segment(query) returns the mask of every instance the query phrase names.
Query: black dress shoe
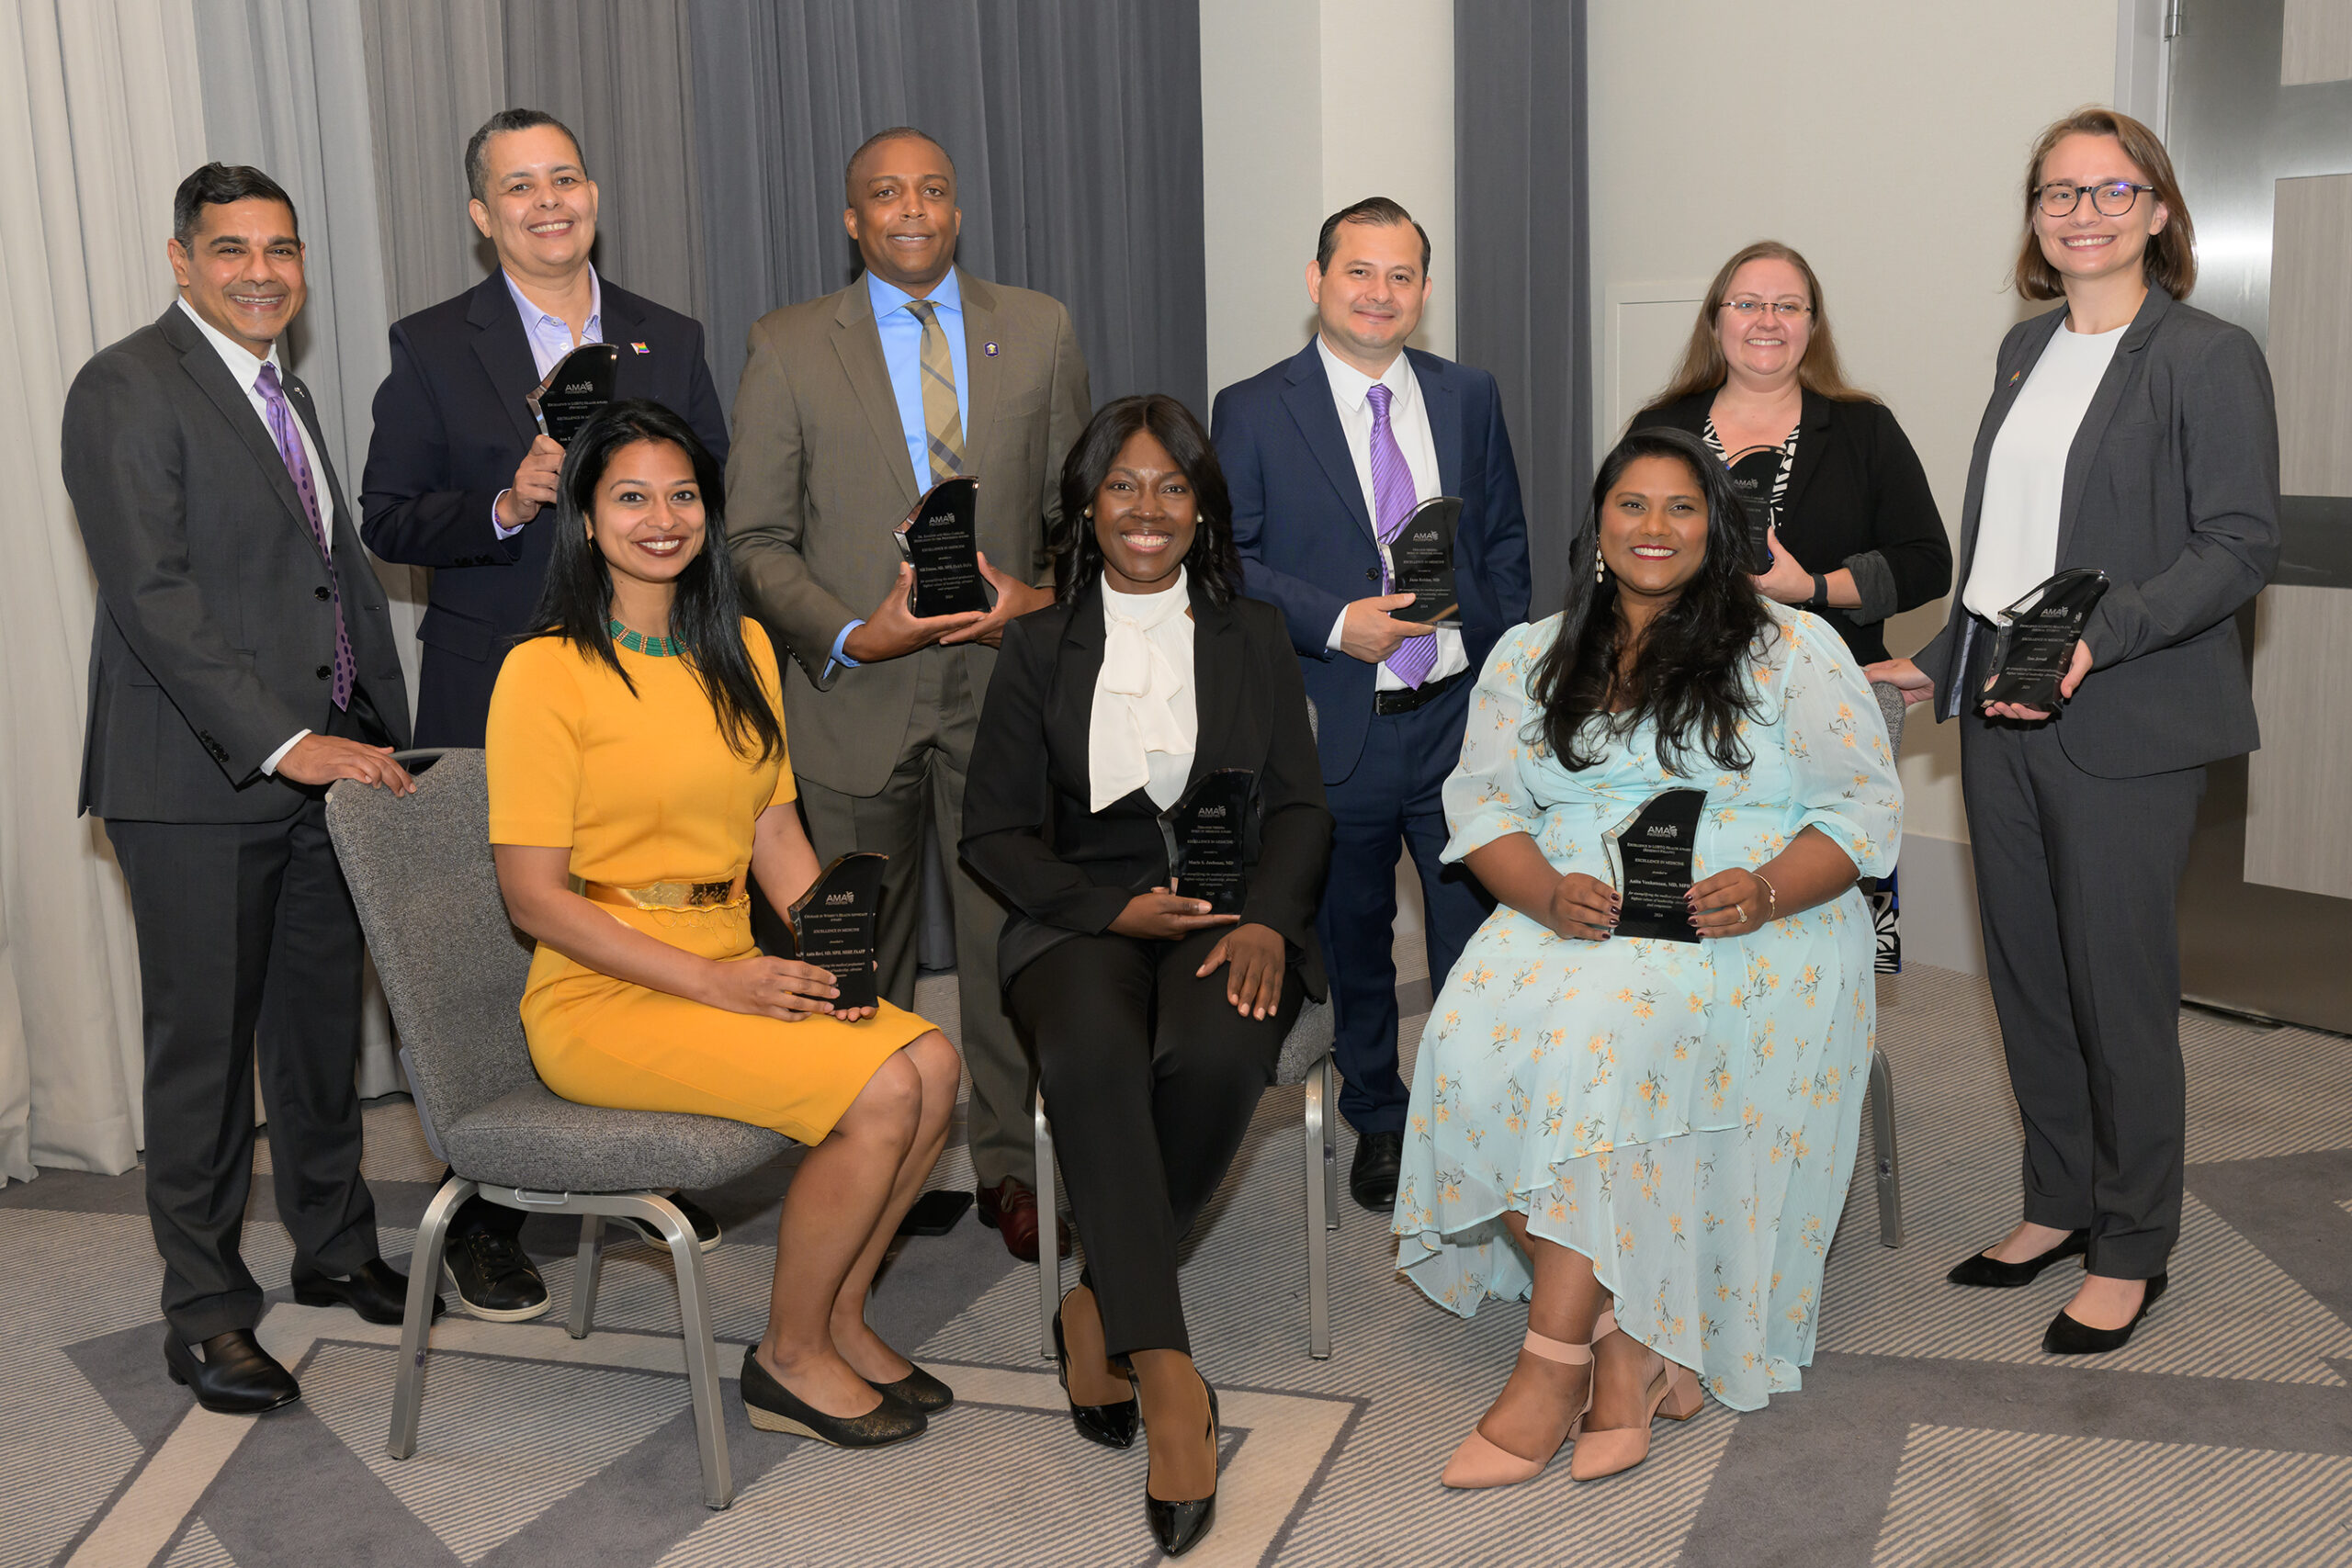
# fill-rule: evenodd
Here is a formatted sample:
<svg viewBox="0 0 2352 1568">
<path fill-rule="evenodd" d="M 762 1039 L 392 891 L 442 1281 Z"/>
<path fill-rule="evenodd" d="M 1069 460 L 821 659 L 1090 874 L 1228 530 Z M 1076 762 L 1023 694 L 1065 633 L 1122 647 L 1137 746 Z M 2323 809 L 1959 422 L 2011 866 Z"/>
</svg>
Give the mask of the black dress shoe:
<svg viewBox="0 0 2352 1568">
<path fill-rule="evenodd" d="M 299 1385 L 290 1372 L 259 1346 L 251 1330 L 230 1330 L 201 1342 L 202 1357 L 167 1327 L 164 1344 L 166 1370 L 173 1382 L 189 1387 L 200 1405 L 208 1411 L 232 1415 L 256 1414 L 291 1404 L 299 1398 Z"/>
<path fill-rule="evenodd" d="M 746 1348 L 738 1384 L 749 1421 L 755 1428 L 808 1437 L 844 1449 L 878 1448 L 918 1437 L 926 1429 L 927 1419 L 923 1413 L 885 1392 L 876 1408 L 854 1417 L 837 1417 L 821 1413 L 792 1394 L 758 1362 L 754 1346 Z"/>
<path fill-rule="evenodd" d="M 544 1280 L 514 1236 L 501 1232 L 476 1231 L 448 1235 L 444 1259 L 444 1270 L 461 1304 L 471 1315 L 490 1321 L 511 1322 L 537 1318 L 548 1311 L 550 1301 Z"/>
<path fill-rule="evenodd" d="M 887 1396 L 893 1397 L 928 1416 L 947 1408 L 955 1402 L 952 1389 L 942 1381 L 920 1367 L 910 1364 L 910 1371 L 907 1376 L 891 1382 L 884 1383 L 866 1380 L 870 1385 Z"/>
<path fill-rule="evenodd" d="M 1996 1259 L 1979 1252 L 1953 1267 L 1947 1275 L 1948 1282 L 1963 1286 L 1984 1288 L 2017 1288 L 2030 1283 L 2052 1264 L 2066 1258 L 2084 1255 L 2087 1246 L 2087 1229 L 2077 1229 L 2047 1251 L 2024 1262 L 2012 1263 Z"/>
<path fill-rule="evenodd" d="M 408 1278 L 391 1269 L 380 1258 L 371 1259 L 348 1277 L 340 1280 L 322 1275 L 295 1275 L 292 1281 L 297 1303 L 311 1306 L 347 1305 L 365 1321 L 380 1325 L 400 1325 L 404 1320 Z M 433 1297 L 432 1316 L 436 1320 L 447 1309 L 441 1296 Z"/>
<path fill-rule="evenodd" d="M 1122 1450 L 1132 1447 L 1139 1425 L 1139 1404 L 1130 1384 L 1130 1397 L 1122 1403 L 1098 1405 L 1083 1405 L 1071 1399 L 1069 1405 L 1073 1423 L 1080 1436 L 1102 1446 Z M 1057 1307 L 1052 1325 L 1058 1378 L 1067 1396 L 1069 1390 L 1068 1357 L 1061 1312 Z"/>
<path fill-rule="evenodd" d="M 2086 1326 L 2062 1310 L 2047 1328 L 2041 1347 L 2044 1355 L 2080 1355 L 2101 1354 L 2120 1348 L 2128 1343 L 2138 1324 L 2167 1289 L 2168 1276 L 2160 1272 L 2146 1280 L 2143 1303 L 2130 1322 L 2119 1328 L 2104 1329 Z"/>
<path fill-rule="evenodd" d="M 1360 1134 L 1350 1174 L 1350 1190 L 1357 1203 L 1369 1210 L 1385 1213 L 1393 1208 L 1401 1168 L 1402 1132 L 1375 1132 Z"/>
<path fill-rule="evenodd" d="M 1153 1532 L 1163 1553 L 1170 1557 L 1182 1555 L 1206 1535 L 1214 1523 L 1216 1494 L 1214 1488 L 1207 1498 L 1171 1502 L 1151 1497 L 1147 1490 L 1147 1512 Z M 1213 1452 L 1217 1449 L 1218 1409 L 1216 1391 L 1203 1379 L 1210 1404 L 1208 1435 Z"/>
<path fill-rule="evenodd" d="M 718 1221 L 681 1194 L 673 1194 L 669 1198 L 694 1232 L 699 1250 L 707 1253 L 719 1245 L 722 1232 Z M 650 1221 L 636 1216 L 622 1216 L 622 1223 L 636 1230 L 647 1241 L 666 1248 L 668 1241 Z"/>
</svg>

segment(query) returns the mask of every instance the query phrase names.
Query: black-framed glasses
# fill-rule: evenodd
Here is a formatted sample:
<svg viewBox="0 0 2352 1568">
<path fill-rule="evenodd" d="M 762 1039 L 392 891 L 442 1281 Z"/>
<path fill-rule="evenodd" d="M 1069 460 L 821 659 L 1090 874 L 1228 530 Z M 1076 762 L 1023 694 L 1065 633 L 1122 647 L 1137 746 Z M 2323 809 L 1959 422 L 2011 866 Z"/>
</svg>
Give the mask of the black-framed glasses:
<svg viewBox="0 0 2352 1568">
<path fill-rule="evenodd" d="M 2058 181 L 2042 186 L 2036 194 L 2036 205 L 2043 215 L 2060 219 L 2075 213 L 2084 195 L 2090 196 L 2095 211 L 2103 216 L 2119 219 L 2132 210 L 2140 193 L 2155 191 L 2154 186 L 2120 181 L 2114 181 L 2093 185 L 2075 185 Z"/>
<path fill-rule="evenodd" d="M 1792 301 L 1770 301 L 1749 299 L 1724 300 L 1719 308 L 1728 310 L 1743 320 L 1755 320 L 1761 314 L 1768 313 L 1776 318 L 1802 318 L 1811 313 L 1811 306 Z"/>
</svg>

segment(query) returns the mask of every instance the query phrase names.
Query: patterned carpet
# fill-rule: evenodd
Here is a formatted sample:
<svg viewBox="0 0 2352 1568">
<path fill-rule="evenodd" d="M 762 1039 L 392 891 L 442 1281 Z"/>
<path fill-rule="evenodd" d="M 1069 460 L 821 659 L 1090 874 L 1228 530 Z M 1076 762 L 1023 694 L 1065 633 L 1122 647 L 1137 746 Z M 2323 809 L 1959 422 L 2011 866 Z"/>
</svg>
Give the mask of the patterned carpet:
<svg viewBox="0 0 2352 1568">
<path fill-rule="evenodd" d="M 1951 1261 L 1999 1233 L 2016 1210 L 2016 1133 L 1984 987 L 1973 977 L 1921 967 L 1882 982 L 1882 1039 L 1894 1067 L 1909 1241 L 1883 1250 L 1865 1168 L 1829 1260 L 1819 1354 L 1802 1391 L 1747 1416 L 1711 1404 L 1624 1478 L 1579 1488 L 1560 1466 L 1529 1487 L 1472 1495 L 1442 1493 L 1434 1472 L 1501 1382 L 1525 1309 L 1498 1303 L 1464 1325 L 1394 1278 L 1385 1223 L 1345 1201 L 1332 1249 L 1335 1357 L 1306 1358 L 1296 1089 L 1271 1092 L 1183 1275 L 1198 1347 L 1225 1409 L 1227 1461 L 1216 1531 L 1188 1561 L 1200 1564 L 2352 1564 L 2352 1041 L 2184 1015 L 2190 1089 L 2190 1196 L 2171 1292 L 2125 1352 L 2086 1366 L 2040 1357 L 2039 1330 L 2072 1290 L 2063 1269 L 2019 1292 L 1956 1292 L 1939 1280 Z M 206 1416 L 161 1374 L 154 1259 L 135 1172 L 112 1179 L 59 1171 L 0 1194 L 0 1568 L 51 1563 L 227 1568 L 231 1564 L 1138 1564 L 1154 1560 L 1139 1506 L 1145 1455 L 1095 1450 L 1071 1432 L 1050 1367 L 1036 1360 L 1034 1282 L 975 1222 L 903 1248 L 876 1292 L 876 1322 L 956 1387 L 962 1401 L 918 1444 L 863 1456 L 750 1430 L 728 1391 L 738 1501 L 721 1515 L 703 1509 L 665 1257 L 646 1247 L 613 1247 L 595 1335 L 571 1342 L 559 1322 L 570 1279 L 569 1228 L 537 1221 L 525 1237 L 543 1260 L 559 1314 L 526 1325 L 451 1317 L 438 1330 L 417 1456 L 395 1463 L 383 1451 L 398 1333 L 287 1300 L 288 1244 L 265 1182 L 256 1186 L 247 1254 L 274 1300 L 261 1337 L 302 1379 L 302 1403 L 260 1420 Z M 760 1328 L 782 1168 L 701 1199 L 729 1227 L 710 1262 L 721 1338 L 741 1344 Z M 368 1156 L 388 1256 L 400 1262 L 437 1173 L 404 1100 L 371 1107 Z M 1430 1003 L 1426 977 L 1406 971 L 1408 1051 Z M 952 980 L 925 981 L 922 1010 L 952 1018 Z M 968 1178 L 956 1149 L 937 1184 Z"/>
</svg>

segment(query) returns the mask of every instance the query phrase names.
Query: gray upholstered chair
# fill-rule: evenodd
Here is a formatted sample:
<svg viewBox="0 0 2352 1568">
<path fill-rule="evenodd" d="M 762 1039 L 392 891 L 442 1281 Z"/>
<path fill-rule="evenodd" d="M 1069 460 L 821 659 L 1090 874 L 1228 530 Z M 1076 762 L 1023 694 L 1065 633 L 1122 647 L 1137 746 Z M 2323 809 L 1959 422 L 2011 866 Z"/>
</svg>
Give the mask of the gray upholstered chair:
<svg viewBox="0 0 2352 1568">
<path fill-rule="evenodd" d="M 1867 1098 L 1871 1111 L 1881 1243 L 1888 1248 L 1901 1247 L 1904 1237 L 1893 1087 L 1890 1068 L 1883 1053 L 1873 1046 L 1870 1066 Z M 1880 682 L 1871 686 L 1884 721 L 1892 753 L 1899 760 L 1907 705 L 1898 687 Z"/>
<path fill-rule="evenodd" d="M 713 1188 L 760 1168 L 791 1145 L 775 1132 L 713 1117 L 586 1107 L 556 1097 L 535 1075 L 518 1013 L 531 953 L 507 919 L 489 846 L 486 771 L 481 750 L 401 753 L 420 786 L 409 798 L 345 782 L 328 794 L 327 822 L 401 1041 L 401 1055 L 428 1144 L 453 1172 L 429 1204 L 416 1235 L 388 1451 L 397 1460 L 414 1453 L 429 1334 L 429 1306 L 454 1210 L 477 1192 L 492 1202 L 525 1211 L 582 1217 L 568 1331 L 577 1339 L 591 1331 L 607 1217 L 648 1221 L 666 1238 L 675 1268 L 685 1364 L 700 1448 L 705 1503 L 724 1509 L 734 1497 L 705 1271 L 695 1236 L 663 1190 Z"/>
</svg>

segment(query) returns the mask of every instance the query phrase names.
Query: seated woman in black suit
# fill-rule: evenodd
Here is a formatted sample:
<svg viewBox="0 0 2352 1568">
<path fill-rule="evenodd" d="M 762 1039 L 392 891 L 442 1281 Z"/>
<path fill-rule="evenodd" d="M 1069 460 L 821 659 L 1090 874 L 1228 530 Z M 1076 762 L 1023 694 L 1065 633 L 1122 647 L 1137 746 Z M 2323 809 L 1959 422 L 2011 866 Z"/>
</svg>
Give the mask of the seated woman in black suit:
<svg viewBox="0 0 2352 1568">
<path fill-rule="evenodd" d="M 1322 995 L 1323 975 L 1313 931 L 1331 832 L 1298 664 L 1278 611 L 1242 597 L 1226 486 L 1205 431 L 1180 401 L 1159 395 L 1121 399 L 1098 411 L 1063 466 L 1056 604 L 1008 626 L 969 763 L 961 854 L 1012 906 L 998 959 L 1011 1012 L 1033 1043 L 1088 1266 L 1056 1321 L 1065 1378 L 1080 1434 L 1111 1447 L 1132 1444 L 1140 1406 L 1151 1450 L 1147 1509 L 1164 1551 L 1182 1552 L 1208 1529 L 1216 1490 L 1215 1398 L 1193 1364 L 1178 1285 L 1178 1247 L 1234 1156 L 1305 994 Z M 1158 815 L 1211 770 L 1250 770 L 1257 820 L 1240 913 L 1219 915 L 1172 881 Z"/>
</svg>

